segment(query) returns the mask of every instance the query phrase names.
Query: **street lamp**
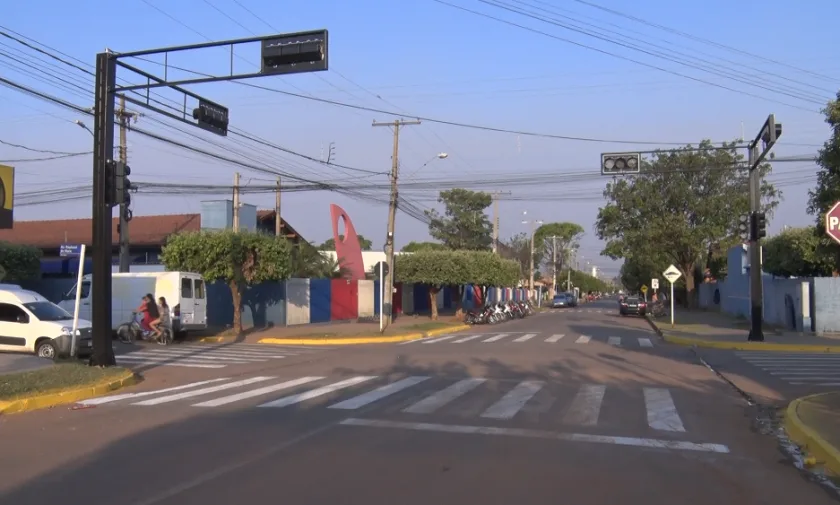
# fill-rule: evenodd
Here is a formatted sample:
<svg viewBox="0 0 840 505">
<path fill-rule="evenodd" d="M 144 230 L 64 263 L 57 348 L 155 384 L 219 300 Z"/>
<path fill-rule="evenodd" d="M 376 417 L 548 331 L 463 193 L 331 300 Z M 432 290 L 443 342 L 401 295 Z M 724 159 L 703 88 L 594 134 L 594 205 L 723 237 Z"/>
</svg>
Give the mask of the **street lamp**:
<svg viewBox="0 0 840 505">
<path fill-rule="evenodd" d="M 534 244 L 535 226 L 538 224 L 543 224 L 543 221 L 539 220 L 528 220 L 526 219 L 522 221 L 522 224 L 531 224 L 530 243 L 530 266 L 529 273 L 530 271 L 529 282 L 529 298 L 533 295 L 534 283 Z M 523 211 L 523 216 L 527 216 L 527 211 Z"/>
<path fill-rule="evenodd" d="M 87 131 L 92 135 L 94 135 L 93 131 L 82 121 L 80 120 L 75 120 L 74 123 L 75 124 L 81 128 L 85 129 Z"/>
<path fill-rule="evenodd" d="M 409 174 L 403 177 L 409 178 L 416 173 L 426 166 L 430 163 L 438 159 L 443 160 L 449 157 L 448 153 L 440 152 Z"/>
</svg>

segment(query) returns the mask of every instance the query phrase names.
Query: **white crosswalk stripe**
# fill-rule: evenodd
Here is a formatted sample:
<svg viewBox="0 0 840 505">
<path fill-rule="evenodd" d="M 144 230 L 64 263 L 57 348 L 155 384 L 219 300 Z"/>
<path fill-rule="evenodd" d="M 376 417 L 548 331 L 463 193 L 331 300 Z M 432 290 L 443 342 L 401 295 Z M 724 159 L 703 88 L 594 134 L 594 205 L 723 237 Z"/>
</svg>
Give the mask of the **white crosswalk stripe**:
<svg viewBox="0 0 840 505">
<path fill-rule="evenodd" d="M 827 387 L 840 387 L 840 354 L 820 353 L 742 351 L 735 354 L 749 363 L 763 370 L 769 374 L 790 384 Z"/>
<path fill-rule="evenodd" d="M 620 346 L 621 344 L 621 337 L 611 336 L 609 337 L 608 338 L 608 344 L 614 346 Z"/>
<path fill-rule="evenodd" d="M 138 350 L 122 353 L 118 352 L 123 348 L 115 345 L 117 364 L 128 367 L 157 366 L 169 366 L 191 368 L 203 368 L 216 369 L 225 368 L 231 365 L 243 365 L 278 360 L 292 356 L 328 350 L 329 348 L 314 349 L 296 346 L 275 346 L 256 344 L 224 344 L 218 345 L 184 344 L 164 347 L 148 345 Z"/>
<path fill-rule="evenodd" d="M 625 422 L 634 415 L 636 424 L 645 423 L 653 431 L 686 432 L 685 426 L 669 389 L 652 387 L 643 389 L 632 398 L 640 406 L 639 411 L 626 404 L 605 410 L 601 407 L 610 399 L 609 386 L 601 384 L 583 384 L 574 390 L 562 385 L 562 392 L 549 389 L 550 384 L 540 380 L 498 381 L 480 377 L 457 379 L 436 378 L 431 376 L 411 376 L 387 380 L 378 376 L 355 376 L 337 380 L 319 376 L 288 378 L 256 376 L 242 379 L 218 378 L 154 390 L 120 394 L 81 401 L 80 405 L 128 405 L 132 407 L 167 408 L 178 402 L 194 407 L 217 408 L 239 404 L 248 408 L 281 408 L 312 401 L 330 395 L 336 396 L 320 405 L 334 411 L 353 411 L 368 407 L 387 409 L 405 416 L 449 415 L 459 409 L 459 403 L 474 405 L 480 400 L 483 411 L 468 407 L 469 415 L 488 420 L 503 421 L 512 420 L 522 413 L 530 402 L 535 402 L 541 418 L 554 419 L 562 425 L 597 426 L 602 422 L 605 413 L 613 417 L 604 422 Z M 546 398 L 551 398 L 549 405 L 557 410 L 556 415 L 545 412 Z M 287 391 L 287 395 L 271 399 L 271 395 Z M 261 402 L 255 405 L 247 401 L 259 397 Z M 197 397 L 205 397 L 204 401 L 193 403 Z M 535 398 L 546 390 L 541 401 Z M 626 392 L 614 395 L 619 400 Z"/>
<path fill-rule="evenodd" d="M 565 335 L 563 334 L 556 334 L 549 337 L 545 340 L 545 342 L 550 343 L 555 343 L 562 339 Z"/>
<path fill-rule="evenodd" d="M 589 343 L 591 339 L 589 336 L 582 335 L 578 337 L 578 339 L 574 342 L 577 344 L 587 344 Z"/>
<path fill-rule="evenodd" d="M 395 345 L 424 344 L 442 344 L 491 343 L 503 344 L 522 343 L 546 343 L 555 344 L 562 341 L 572 342 L 576 344 L 588 344 L 594 342 L 606 343 L 614 347 L 653 348 L 654 344 L 652 338 L 611 336 L 607 337 L 595 337 L 587 335 L 571 335 L 569 340 L 563 340 L 568 336 L 564 334 L 549 334 L 518 332 L 507 332 L 505 333 L 484 333 L 468 334 L 462 333 L 438 336 L 399 343 Z"/>
<path fill-rule="evenodd" d="M 538 334 L 526 334 L 521 337 L 514 339 L 513 342 L 517 342 L 517 343 L 521 342 L 525 342 L 535 337 Z"/>
</svg>

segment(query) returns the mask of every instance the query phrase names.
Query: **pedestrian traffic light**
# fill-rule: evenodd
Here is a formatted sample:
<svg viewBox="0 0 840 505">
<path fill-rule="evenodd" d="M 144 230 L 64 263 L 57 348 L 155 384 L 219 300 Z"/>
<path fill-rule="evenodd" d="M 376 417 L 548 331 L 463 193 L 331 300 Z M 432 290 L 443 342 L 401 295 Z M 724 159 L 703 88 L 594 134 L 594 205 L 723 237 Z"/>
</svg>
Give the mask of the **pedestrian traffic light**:
<svg viewBox="0 0 840 505">
<path fill-rule="evenodd" d="M 130 190 L 131 188 L 131 183 L 128 177 L 131 173 L 130 166 L 120 162 L 115 163 L 115 203 L 128 206 L 131 202 Z"/>
<path fill-rule="evenodd" d="M 766 214 L 763 212 L 757 212 L 753 214 L 753 236 L 754 240 L 759 240 L 766 236 Z"/>
<path fill-rule="evenodd" d="M 744 242 L 748 241 L 751 237 L 750 228 L 750 214 L 742 214 L 739 219 L 739 228 L 738 226 L 739 235 Z"/>
<path fill-rule="evenodd" d="M 116 191 L 117 191 L 116 178 L 116 163 L 112 160 L 107 160 L 105 164 L 105 170 L 103 174 L 104 181 L 105 203 L 112 207 L 119 204 L 118 203 Z"/>
</svg>

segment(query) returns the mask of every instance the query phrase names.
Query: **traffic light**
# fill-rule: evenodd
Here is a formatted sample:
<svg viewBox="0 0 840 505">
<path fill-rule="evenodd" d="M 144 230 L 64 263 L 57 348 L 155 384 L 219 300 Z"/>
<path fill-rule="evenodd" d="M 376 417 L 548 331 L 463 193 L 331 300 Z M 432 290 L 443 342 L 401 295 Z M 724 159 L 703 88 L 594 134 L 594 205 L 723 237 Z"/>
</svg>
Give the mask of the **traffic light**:
<svg viewBox="0 0 840 505">
<path fill-rule="evenodd" d="M 753 214 L 752 225 L 752 236 L 755 240 L 759 240 L 766 236 L 766 214 L 763 212 L 757 212 Z"/>
<path fill-rule="evenodd" d="M 739 228 L 738 226 L 739 235 L 744 242 L 749 241 L 751 236 L 750 231 L 751 222 L 749 214 L 742 214 L 739 219 Z"/>
<path fill-rule="evenodd" d="M 197 121 L 196 125 L 206 130 L 222 136 L 226 136 L 229 123 L 229 109 L 225 107 L 206 100 L 199 100 L 199 106 L 193 110 L 193 118 Z"/>
<path fill-rule="evenodd" d="M 104 187 L 106 204 L 112 207 L 118 204 L 116 190 L 117 190 L 116 181 L 116 167 L 117 163 L 112 160 L 107 160 L 105 164 L 105 171 L 103 175 L 104 179 Z"/>
<path fill-rule="evenodd" d="M 601 171 L 602 175 L 615 175 L 639 173 L 641 164 L 641 157 L 640 153 L 602 153 L 602 158 Z"/>
<path fill-rule="evenodd" d="M 116 204 L 123 204 L 127 206 L 131 204 L 131 198 L 130 193 L 131 187 L 131 183 L 128 177 L 131 173 L 130 166 L 119 162 L 115 163 L 115 192 L 114 192 Z"/>
</svg>

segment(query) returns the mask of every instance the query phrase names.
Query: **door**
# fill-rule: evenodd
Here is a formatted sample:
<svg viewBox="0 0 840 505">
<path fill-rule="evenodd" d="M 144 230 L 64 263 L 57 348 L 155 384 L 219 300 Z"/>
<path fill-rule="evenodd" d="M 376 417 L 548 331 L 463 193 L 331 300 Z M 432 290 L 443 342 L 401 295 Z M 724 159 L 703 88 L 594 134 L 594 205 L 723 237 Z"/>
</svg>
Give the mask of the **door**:
<svg viewBox="0 0 840 505">
<path fill-rule="evenodd" d="M 193 316 L 194 320 L 193 324 L 202 327 L 206 327 L 207 321 L 207 305 L 205 284 L 202 279 L 193 279 L 194 311 Z"/>
<path fill-rule="evenodd" d="M 194 320 L 195 308 L 194 292 L 193 279 L 185 277 L 181 277 L 180 298 L 180 320 L 182 327 L 187 327 L 192 325 Z"/>
<path fill-rule="evenodd" d="M 27 346 L 28 325 L 29 319 L 28 315 L 18 306 L 6 303 L 0 303 L 0 351 L 14 351 L 21 352 L 28 351 Z"/>
</svg>

